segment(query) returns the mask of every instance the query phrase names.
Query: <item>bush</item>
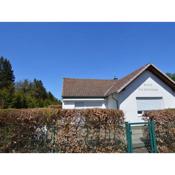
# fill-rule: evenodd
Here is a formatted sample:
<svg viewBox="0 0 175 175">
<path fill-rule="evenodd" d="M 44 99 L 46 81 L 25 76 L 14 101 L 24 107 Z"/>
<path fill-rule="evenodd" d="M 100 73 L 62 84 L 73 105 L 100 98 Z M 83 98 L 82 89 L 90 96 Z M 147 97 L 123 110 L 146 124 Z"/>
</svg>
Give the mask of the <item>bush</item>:
<svg viewBox="0 0 175 175">
<path fill-rule="evenodd" d="M 48 138 L 48 134 L 52 134 L 52 128 L 54 125 L 54 117 L 58 116 L 60 111 L 45 109 L 28 109 L 16 110 L 12 109 L 10 110 L 0 110 L 0 152 L 43 152 L 52 151 L 52 139 Z"/>
<path fill-rule="evenodd" d="M 48 108 L 49 108 L 62 109 L 62 105 L 49 105 Z"/>
<path fill-rule="evenodd" d="M 155 126 L 156 137 L 158 152 L 168 153 L 172 153 L 175 152 L 175 109 L 168 109 L 166 110 L 161 110 L 157 111 L 147 112 L 144 114 L 144 119 L 146 120 L 151 119 L 155 120 L 156 128 Z"/>
<path fill-rule="evenodd" d="M 0 110 L 0 152 L 69 152 L 73 153 L 76 152 L 80 153 L 82 152 L 86 153 L 91 152 L 126 152 L 126 147 L 124 139 L 124 120 L 123 113 L 117 110 L 99 109 L 77 110 L 64 110 L 53 108 L 46 108 L 44 109 L 26 109 L 16 110 L 12 109 L 8 110 Z"/>
</svg>

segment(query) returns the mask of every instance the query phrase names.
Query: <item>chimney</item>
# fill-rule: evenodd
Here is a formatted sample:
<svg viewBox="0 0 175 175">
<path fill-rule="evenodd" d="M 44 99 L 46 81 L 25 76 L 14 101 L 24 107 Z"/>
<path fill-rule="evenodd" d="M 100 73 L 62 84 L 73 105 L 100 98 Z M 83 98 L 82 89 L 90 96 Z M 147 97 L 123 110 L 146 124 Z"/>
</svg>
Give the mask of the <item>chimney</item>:
<svg viewBox="0 0 175 175">
<path fill-rule="evenodd" d="M 118 79 L 115 75 L 113 79 L 114 80 L 118 80 Z"/>
</svg>

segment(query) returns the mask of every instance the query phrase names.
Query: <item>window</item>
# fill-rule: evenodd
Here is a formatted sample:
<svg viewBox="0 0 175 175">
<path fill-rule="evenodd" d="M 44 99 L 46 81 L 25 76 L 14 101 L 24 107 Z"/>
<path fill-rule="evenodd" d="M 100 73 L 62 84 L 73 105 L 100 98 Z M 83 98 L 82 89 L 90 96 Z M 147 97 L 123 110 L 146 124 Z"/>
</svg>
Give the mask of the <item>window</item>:
<svg viewBox="0 0 175 175">
<path fill-rule="evenodd" d="M 89 101 L 84 104 L 88 107 L 90 107 L 97 108 L 102 106 L 102 102 L 96 101 Z"/>
<path fill-rule="evenodd" d="M 79 102 L 75 102 L 75 107 L 77 108 L 81 107 L 80 108 L 85 106 L 84 103 L 85 102 L 77 101 Z"/>
<path fill-rule="evenodd" d="M 142 111 L 138 111 L 138 114 L 142 114 L 144 112 Z"/>
<path fill-rule="evenodd" d="M 75 108 L 102 108 L 103 103 L 100 101 L 76 101 L 75 104 Z"/>
<path fill-rule="evenodd" d="M 137 104 L 137 108 L 138 114 L 141 114 L 139 115 L 143 114 L 144 111 L 156 110 L 163 109 L 164 105 L 163 107 L 163 98 L 161 97 L 138 97 L 136 98 Z"/>
</svg>

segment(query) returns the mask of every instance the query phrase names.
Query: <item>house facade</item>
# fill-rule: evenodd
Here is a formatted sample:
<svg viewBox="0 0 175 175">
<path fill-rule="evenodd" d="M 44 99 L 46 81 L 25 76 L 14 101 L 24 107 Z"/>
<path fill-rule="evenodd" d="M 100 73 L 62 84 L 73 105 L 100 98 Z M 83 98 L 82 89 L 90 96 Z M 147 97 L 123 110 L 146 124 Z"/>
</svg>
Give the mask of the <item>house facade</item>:
<svg viewBox="0 0 175 175">
<path fill-rule="evenodd" d="M 62 99 L 63 105 L 63 109 L 80 109 L 95 108 L 120 109 L 124 111 L 126 121 L 135 122 L 142 121 L 142 116 L 145 111 L 155 110 L 162 109 L 171 108 L 175 108 L 175 82 L 153 65 L 151 64 L 147 64 L 121 79 L 117 80 L 107 80 L 85 79 L 80 79 L 64 78 L 63 85 Z"/>
</svg>

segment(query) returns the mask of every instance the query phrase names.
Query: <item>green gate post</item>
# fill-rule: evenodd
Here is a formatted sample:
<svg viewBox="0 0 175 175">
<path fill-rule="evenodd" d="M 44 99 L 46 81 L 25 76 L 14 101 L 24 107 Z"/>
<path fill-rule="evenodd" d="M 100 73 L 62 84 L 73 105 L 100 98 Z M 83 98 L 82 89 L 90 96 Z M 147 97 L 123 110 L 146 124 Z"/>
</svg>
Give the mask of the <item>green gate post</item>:
<svg viewBox="0 0 175 175">
<path fill-rule="evenodd" d="M 157 146 L 156 141 L 155 128 L 155 124 L 154 120 L 150 120 L 148 121 L 149 133 L 150 137 L 151 151 L 153 153 L 157 153 Z"/>
<path fill-rule="evenodd" d="M 132 135 L 131 131 L 131 127 L 129 123 L 127 122 L 125 122 L 126 132 L 127 145 L 127 149 L 128 153 L 132 153 L 132 138 L 131 133 Z"/>
<path fill-rule="evenodd" d="M 148 122 L 148 127 L 149 137 L 151 149 L 152 154 L 154 149 L 154 148 L 152 134 L 152 125 L 150 119 Z"/>
<path fill-rule="evenodd" d="M 151 126 L 152 130 L 152 135 L 153 149 L 154 147 L 153 152 L 156 153 L 157 153 L 157 145 L 156 140 L 155 127 L 155 121 L 153 120 L 151 120 L 151 124 L 152 128 Z"/>
</svg>

